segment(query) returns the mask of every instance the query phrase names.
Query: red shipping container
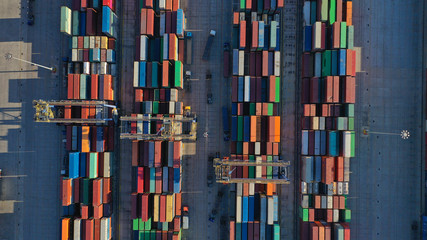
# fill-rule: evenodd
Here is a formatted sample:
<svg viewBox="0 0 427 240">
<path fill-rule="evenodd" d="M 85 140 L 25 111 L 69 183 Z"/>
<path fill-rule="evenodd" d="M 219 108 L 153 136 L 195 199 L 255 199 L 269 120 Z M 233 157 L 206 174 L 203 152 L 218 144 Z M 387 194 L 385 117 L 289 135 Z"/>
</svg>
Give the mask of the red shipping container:
<svg viewBox="0 0 427 240">
<path fill-rule="evenodd" d="M 144 193 L 144 168 L 142 167 L 138 167 L 137 170 L 137 192 L 140 193 Z"/>
<path fill-rule="evenodd" d="M 166 60 L 163 61 L 162 72 L 162 86 L 160 87 L 169 87 L 169 72 L 170 62 Z"/>
<path fill-rule="evenodd" d="M 181 193 L 176 193 L 175 196 L 175 215 L 177 216 L 181 216 L 182 210 L 181 212 L 182 204 L 182 197 Z"/>
<path fill-rule="evenodd" d="M 85 205 L 81 205 L 80 211 L 81 210 L 80 214 L 82 219 L 88 219 L 89 217 L 89 206 Z"/>
<path fill-rule="evenodd" d="M 166 9 L 168 11 L 172 11 L 172 0 L 166 0 L 165 10 Z"/>
<path fill-rule="evenodd" d="M 334 84 L 334 77 L 332 76 L 327 76 L 325 80 L 325 87 L 324 92 L 325 90 L 324 97 L 324 102 L 328 103 L 332 103 L 333 102 Z"/>
<path fill-rule="evenodd" d="M 158 193 L 162 193 L 162 168 L 155 168 L 155 192 Z"/>
<path fill-rule="evenodd" d="M 101 200 L 102 194 L 102 179 L 101 178 L 93 180 L 93 199 L 92 197 L 93 206 L 100 206 L 98 205 L 102 204 L 102 198 Z"/>
<path fill-rule="evenodd" d="M 325 229 L 323 225 L 323 224 L 318 221 L 315 221 L 315 223 L 318 227 L 319 233 L 319 240 L 325 240 Z"/>
<path fill-rule="evenodd" d="M 340 22 L 336 22 L 332 24 L 332 33 L 333 31 L 332 38 L 332 48 L 337 49 L 341 48 L 340 47 Z"/>
<path fill-rule="evenodd" d="M 115 45 L 116 41 L 114 38 L 109 38 L 108 41 L 108 49 L 115 49 Z"/>
<path fill-rule="evenodd" d="M 113 101 L 113 84 L 112 80 L 113 80 L 111 75 L 103 75 L 104 83 L 104 100 L 108 100 Z"/>
<path fill-rule="evenodd" d="M 322 157 L 322 182 L 326 184 L 330 184 L 333 182 L 334 178 L 334 158 L 332 157 Z"/>
<path fill-rule="evenodd" d="M 313 55 L 309 53 L 304 53 L 302 57 L 302 72 L 303 78 L 308 78 L 312 77 L 314 73 L 313 64 Z"/>
<path fill-rule="evenodd" d="M 327 209 L 326 212 L 326 222 L 333 222 L 333 210 L 331 209 Z"/>
<path fill-rule="evenodd" d="M 310 224 L 310 230 L 309 235 L 311 240 L 319 240 L 319 228 L 317 224 L 313 222 L 311 223 Z"/>
<path fill-rule="evenodd" d="M 103 217 L 103 204 L 102 204 L 98 206 L 94 206 L 93 208 L 94 212 L 93 217 L 95 219 L 99 219 Z"/>
<path fill-rule="evenodd" d="M 344 240 L 350 240 L 350 228 L 349 223 L 345 222 L 341 222 L 340 224 L 344 229 Z"/>
<path fill-rule="evenodd" d="M 181 221 L 181 217 L 179 216 L 175 216 L 173 222 L 173 229 L 175 232 L 179 232 L 180 230 Z"/>
<path fill-rule="evenodd" d="M 180 0 L 173 0 L 172 3 L 172 11 L 177 11 L 180 7 Z"/>
<path fill-rule="evenodd" d="M 310 102 L 313 103 L 319 103 L 319 78 L 315 77 L 314 77 L 310 79 Z"/>
<path fill-rule="evenodd" d="M 344 196 L 339 196 L 339 200 L 338 209 L 345 209 L 345 202 L 346 200 Z"/>
<path fill-rule="evenodd" d="M 314 195 L 314 208 L 316 209 L 320 209 L 321 207 L 321 196 L 319 195 Z"/>
<path fill-rule="evenodd" d="M 184 39 L 179 39 L 178 44 L 179 45 L 178 50 L 179 48 L 178 53 L 179 53 L 178 58 L 179 61 L 184 62 L 184 55 L 185 47 L 185 43 Z"/>
<path fill-rule="evenodd" d="M 74 99 L 74 95 L 73 91 L 74 87 L 74 74 L 68 74 L 67 79 L 67 98 L 70 99 Z"/>
<path fill-rule="evenodd" d="M 263 77 L 267 77 L 268 75 L 268 67 L 269 63 L 268 58 L 268 51 L 262 51 L 262 75 Z"/>
<path fill-rule="evenodd" d="M 72 111 L 70 110 L 72 110 L 71 106 L 65 106 L 64 109 L 64 118 L 67 119 L 71 119 L 72 115 Z"/>
<path fill-rule="evenodd" d="M 351 76 L 356 76 L 356 53 L 354 50 L 348 49 L 346 51 L 346 75 Z"/>
<path fill-rule="evenodd" d="M 92 74 L 90 79 L 91 85 L 91 99 L 95 100 L 98 99 L 98 80 L 99 82 L 98 77 L 100 75 L 96 74 Z"/>
<path fill-rule="evenodd" d="M 147 9 L 143 8 L 141 9 L 140 18 L 140 34 L 142 35 L 146 35 L 147 33 Z"/>
<path fill-rule="evenodd" d="M 78 43 L 77 41 L 78 45 L 78 49 L 83 49 L 84 47 L 84 37 L 82 36 L 78 36 L 77 39 Z"/>
<path fill-rule="evenodd" d="M 103 0 L 102 4 L 104 5 L 102 6 L 107 6 L 114 11 L 116 10 L 115 7 L 115 0 Z"/>
<path fill-rule="evenodd" d="M 86 35 L 89 36 L 93 36 L 97 34 L 96 29 L 97 31 L 97 14 L 95 9 L 91 8 L 87 8 L 86 11 Z"/>
<path fill-rule="evenodd" d="M 141 210 L 140 216 L 142 221 L 144 222 L 148 221 L 149 217 L 149 209 L 150 211 L 149 204 L 149 194 L 143 194 L 142 196 L 141 194 L 140 202 L 141 206 L 140 210 Z"/>
<path fill-rule="evenodd" d="M 73 85 L 73 90 L 74 98 L 72 99 L 80 99 L 80 76 L 81 75 L 77 74 L 72 75 L 74 76 Z"/>
<path fill-rule="evenodd" d="M 139 152 L 138 153 L 139 147 L 139 142 L 137 140 L 133 140 L 132 143 L 132 166 L 138 166 L 138 162 Z"/>
<path fill-rule="evenodd" d="M 103 186 L 102 199 L 102 203 L 110 203 L 111 201 L 112 196 L 111 189 L 111 178 L 103 178 Z"/>
<path fill-rule="evenodd" d="M 174 146 L 173 167 L 175 168 L 179 168 L 181 164 L 181 142 L 176 141 L 175 143 L 174 141 Z"/>
<path fill-rule="evenodd" d="M 276 88 L 276 77 L 274 76 L 270 76 L 269 79 L 269 88 L 268 101 L 271 102 L 275 102 Z"/>
<path fill-rule="evenodd" d="M 310 240 L 309 236 L 310 224 L 309 222 L 304 222 L 300 220 L 299 222 L 300 228 L 300 240 Z"/>
<path fill-rule="evenodd" d="M 352 77 L 348 76 L 343 78 L 343 102 L 346 103 L 355 103 L 355 77 Z"/>
<path fill-rule="evenodd" d="M 237 102 L 238 100 L 238 78 L 235 76 L 233 76 L 231 86 L 232 84 L 232 93 L 231 97 L 232 102 Z"/>
<path fill-rule="evenodd" d="M 321 49 L 325 49 L 326 47 L 326 24 L 322 22 L 321 27 Z"/>
<path fill-rule="evenodd" d="M 259 22 L 257 21 L 253 21 L 252 24 L 252 32 L 251 47 L 252 49 L 256 49 L 258 46 L 258 34 Z"/>
<path fill-rule="evenodd" d="M 340 77 L 338 76 L 334 76 L 333 79 L 333 87 L 332 102 L 335 103 L 339 103 L 340 99 Z"/>
<path fill-rule="evenodd" d="M 94 219 L 94 240 L 100 240 L 101 229 L 100 222 L 101 222 L 100 219 Z"/>
<path fill-rule="evenodd" d="M 240 49 L 244 49 L 246 46 L 246 21 L 240 21 Z"/>
<path fill-rule="evenodd" d="M 344 158 L 342 157 L 336 157 L 335 160 L 335 181 L 340 182 L 342 182 L 344 179 Z"/>
<path fill-rule="evenodd" d="M 155 146 L 154 151 L 155 149 L 154 156 L 154 167 L 158 168 L 161 167 L 161 141 L 155 141 Z"/>
<path fill-rule="evenodd" d="M 89 107 L 87 106 L 82 106 L 81 109 L 81 118 L 84 119 L 88 119 L 89 117 Z"/>
<path fill-rule="evenodd" d="M 137 193 L 131 193 L 131 219 L 136 219 L 138 217 L 137 214 L 137 201 L 138 197 Z"/>
<path fill-rule="evenodd" d="M 84 220 L 84 227 L 83 231 L 85 233 L 81 235 L 83 235 L 85 240 L 93 240 L 94 238 L 94 220 L 92 219 L 88 219 Z"/>
<path fill-rule="evenodd" d="M 160 211 L 159 218 L 159 222 L 166 222 L 166 195 L 160 195 L 160 205 L 159 207 Z"/>
<path fill-rule="evenodd" d="M 248 238 L 248 240 L 252 240 L 254 239 L 253 236 L 253 222 L 249 222 L 247 223 L 248 227 L 247 230 L 248 230 L 247 234 Z"/>
<path fill-rule="evenodd" d="M 249 196 L 249 184 L 247 183 L 243 183 L 243 196 Z"/>
</svg>

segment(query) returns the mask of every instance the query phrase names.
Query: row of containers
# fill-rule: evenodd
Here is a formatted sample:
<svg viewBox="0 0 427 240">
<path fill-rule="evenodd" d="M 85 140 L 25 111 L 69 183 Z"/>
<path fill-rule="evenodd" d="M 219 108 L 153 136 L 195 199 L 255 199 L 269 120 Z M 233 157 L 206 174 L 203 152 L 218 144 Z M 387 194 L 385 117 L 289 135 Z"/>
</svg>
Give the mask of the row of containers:
<svg viewBox="0 0 427 240">
<path fill-rule="evenodd" d="M 135 95 L 133 117 L 147 117 L 145 121 L 131 122 L 131 134 L 156 134 L 162 131 L 163 120 L 149 120 L 149 117 L 170 117 L 175 118 L 183 115 L 183 103 L 179 101 L 178 91 L 183 89 L 184 29 L 184 13 L 180 6 L 180 0 L 146 0 L 137 2 L 137 14 L 139 20 L 136 25 L 135 48 L 133 85 Z M 182 203 L 181 192 L 181 178 L 182 142 L 171 140 L 162 141 L 142 140 L 132 140 L 132 166 L 131 173 L 132 177 L 131 210 L 132 239 L 181 239 L 181 207 Z"/>
<path fill-rule="evenodd" d="M 256 0 L 240 0 L 240 10 L 233 12 L 232 49 L 230 68 L 232 97 L 231 112 L 231 128 L 230 159 L 243 161 L 258 162 L 278 162 L 280 153 L 280 104 L 281 96 L 280 47 L 281 25 L 280 13 L 284 1 Z M 279 200 L 276 190 L 277 185 L 273 183 L 264 184 L 246 183 L 233 184 L 231 194 L 234 201 L 230 202 L 231 212 L 234 213 L 229 222 L 230 240 L 265 239 L 280 239 Z M 237 166 L 231 174 L 231 178 L 258 179 L 280 179 L 280 168 L 271 166 Z M 230 69 L 227 65 L 224 69 Z"/>
<path fill-rule="evenodd" d="M 61 225 L 61 239 L 102 239 L 107 240 L 113 238 L 113 215 L 112 189 L 114 178 L 112 170 L 115 163 L 114 158 L 114 142 L 115 128 L 112 122 L 105 125 L 74 125 L 70 124 L 66 126 L 66 158 L 68 162 L 65 173 L 61 178 L 61 201 L 63 207 Z M 116 75 L 117 69 L 116 65 L 117 37 L 119 21 L 115 13 L 116 0 L 72 0 L 70 6 L 61 6 L 61 22 L 60 31 L 69 37 L 69 59 L 67 71 L 67 100 L 86 100 L 81 103 L 89 103 L 94 100 L 102 100 L 114 105 L 117 84 Z M 82 119 L 103 119 L 113 117 L 110 109 L 107 115 L 101 113 L 106 111 L 98 106 L 76 106 L 64 106 L 63 117 L 67 119 L 73 118 Z"/>
<path fill-rule="evenodd" d="M 356 72 L 356 53 L 354 49 L 354 28 L 352 24 L 352 1 L 334 0 L 306 1 L 303 8 L 304 28 L 303 32 L 304 36 L 302 63 L 301 93 L 302 113 L 300 124 L 301 130 L 300 174 L 299 215 L 300 240 L 346 240 L 350 239 L 350 229 L 351 211 L 348 207 L 348 202 L 351 159 L 355 156 L 354 107 L 356 100 L 355 92 L 356 84 L 355 78 Z"/>
</svg>

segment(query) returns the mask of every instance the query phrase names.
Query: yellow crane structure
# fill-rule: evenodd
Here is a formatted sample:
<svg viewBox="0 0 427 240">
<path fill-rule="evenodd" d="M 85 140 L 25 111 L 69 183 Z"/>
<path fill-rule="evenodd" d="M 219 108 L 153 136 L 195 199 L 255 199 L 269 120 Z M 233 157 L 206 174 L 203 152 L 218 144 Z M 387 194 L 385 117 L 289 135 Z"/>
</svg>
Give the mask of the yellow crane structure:
<svg viewBox="0 0 427 240">
<path fill-rule="evenodd" d="M 44 122 L 66 124 L 101 124 L 106 125 L 110 121 L 116 121 L 117 116 L 118 114 L 116 106 L 110 105 L 105 101 L 91 100 L 58 100 L 60 101 L 53 100 L 49 101 L 41 100 L 33 100 L 33 106 L 35 109 L 34 120 L 37 122 Z M 96 118 L 89 119 L 75 118 L 64 118 L 64 110 L 65 106 L 79 106 L 83 107 L 84 106 L 96 107 Z M 109 118 L 109 108 L 112 108 L 113 118 Z"/>
<path fill-rule="evenodd" d="M 174 117 L 160 116 L 153 116 L 150 114 L 138 114 L 135 116 L 124 116 L 120 117 L 121 127 L 120 139 L 145 140 L 156 140 L 160 141 L 175 140 L 190 140 L 195 141 L 197 137 L 197 116 L 191 112 L 191 108 L 187 106 L 185 109 L 184 115 L 175 115 Z M 162 125 L 159 131 L 155 134 L 151 134 L 143 133 L 143 122 L 150 122 L 153 121 L 161 121 Z"/>
<path fill-rule="evenodd" d="M 255 183 L 264 184 L 268 183 L 283 184 L 288 184 L 291 182 L 287 178 L 287 168 L 290 164 L 290 161 L 268 162 L 250 162 L 246 160 L 239 160 L 235 159 L 231 160 L 227 157 L 221 158 L 223 159 L 217 158 L 213 158 L 213 164 L 215 169 L 216 181 L 219 183 Z M 235 170 L 237 166 L 273 166 L 280 167 L 284 170 L 285 174 L 284 178 L 275 179 L 253 178 L 233 178 L 232 174 Z"/>
</svg>

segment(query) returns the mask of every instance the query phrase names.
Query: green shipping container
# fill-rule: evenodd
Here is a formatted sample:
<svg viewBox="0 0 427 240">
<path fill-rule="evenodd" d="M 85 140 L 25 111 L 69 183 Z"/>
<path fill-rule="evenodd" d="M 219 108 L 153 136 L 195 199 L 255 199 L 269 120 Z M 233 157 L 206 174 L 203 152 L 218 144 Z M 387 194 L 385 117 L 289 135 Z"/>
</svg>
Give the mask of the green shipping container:
<svg viewBox="0 0 427 240">
<path fill-rule="evenodd" d="M 299 208 L 299 212 L 300 218 L 303 220 L 301 221 L 307 222 L 309 219 L 309 210 L 301 207 Z"/>
<path fill-rule="evenodd" d="M 138 219 L 133 219 L 133 229 L 134 231 L 138 231 L 139 230 L 139 226 Z"/>
<path fill-rule="evenodd" d="M 78 48 L 78 38 L 76 37 L 72 37 L 71 42 L 71 48 Z"/>
<path fill-rule="evenodd" d="M 153 105 L 152 108 L 153 114 L 158 114 L 159 112 L 159 102 L 157 101 L 153 101 Z"/>
<path fill-rule="evenodd" d="M 80 33 L 79 25 L 80 13 L 79 11 L 72 11 L 72 35 L 74 36 L 78 36 Z"/>
<path fill-rule="evenodd" d="M 182 88 L 181 79 L 183 75 L 182 70 L 182 62 L 180 61 L 175 61 L 174 81 L 174 86 L 178 88 Z"/>
<path fill-rule="evenodd" d="M 98 176 L 98 153 L 89 153 L 90 157 L 89 172 L 89 178 L 92 179 L 97 178 Z"/>
<path fill-rule="evenodd" d="M 354 119 L 355 118 L 352 117 L 348 118 L 348 130 L 354 131 Z"/>
<path fill-rule="evenodd" d="M 267 179 L 272 179 L 273 167 L 271 166 L 267 166 Z M 267 156 L 267 162 L 272 162 L 273 160 L 272 161 L 272 156 Z"/>
<path fill-rule="evenodd" d="M 155 191 L 155 168 L 150 168 L 150 193 L 154 193 Z"/>
<path fill-rule="evenodd" d="M 145 235 L 143 231 L 139 231 L 139 240 L 144 240 L 145 239 Z"/>
<path fill-rule="evenodd" d="M 257 1 L 257 11 L 259 14 L 263 12 L 263 1 Z"/>
<path fill-rule="evenodd" d="M 347 48 L 350 49 L 354 49 L 354 26 L 352 25 L 347 27 Z"/>
<path fill-rule="evenodd" d="M 268 111 L 267 114 L 268 116 L 272 116 L 273 114 L 273 103 L 268 103 L 267 106 Z"/>
<path fill-rule="evenodd" d="M 280 94 L 281 90 L 280 85 L 280 77 L 276 77 L 275 95 L 275 102 L 278 103 L 280 102 Z"/>
<path fill-rule="evenodd" d="M 163 222 L 162 225 L 162 231 L 168 231 L 168 229 L 169 223 L 167 222 Z"/>
<path fill-rule="evenodd" d="M 160 42 L 160 47 L 161 45 L 160 50 L 160 62 L 163 62 L 163 50 L 164 38 L 163 37 L 159 38 L 161 39 Z"/>
<path fill-rule="evenodd" d="M 81 74 L 80 77 L 80 99 L 87 99 L 87 86 L 88 82 L 87 77 L 89 75 Z"/>
<path fill-rule="evenodd" d="M 141 218 L 138 218 L 138 223 L 139 229 L 140 231 L 144 230 L 145 226 L 144 227 L 144 223 Z"/>
<path fill-rule="evenodd" d="M 321 21 L 325 22 L 328 21 L 328 2 L 330 1 L 326 0 L 322 0 L 321 3 L 321 14 L 320 18 L 321 16 Z"/>
<path fill-rule="evenodd" d="M 146 220 L 144 227 L 145 226 L 144 230 L 151 230 L 151 218 L 149 218 L 147 222 Z"/>
<path fill-rule="evenodd" d="M 246 0 L 240 0 L 240 8 L 241 10 L 245 10 L 246 8 Z"/>
<path fill-rule="evenodd" d="M 322 77 L 329 76 L 331 76 L 331 66 L 332 62 L 331 57 L 332 54 L 330 50 L 326 50 L 326 51 L 322 53 L 322 67 L 321 69 L 322 73 Z"/>
<path fill-rule="evenodd" d="M 249 106 L 249 115 L 256 115 L 256 104 L 254 103 L 250 103 Z"/>
<path fill-rule="evenodd" d="M 270 27 L 271 25 L 270 34 L 270 49 L 275 49 L 277 44 L 277 28 L 278 22 L 276 21 L 271 21 Z"/>
<path fill-rule="evenodd" d="M 351 153 L 350 157 L 355 157 L 355 132 L 352 132 L 351 135 Z"/>
<path fill-rule="evenodd" d="M 83 184 L 80 186 L 82 189 L 82 196 L 80 196 L 81 201 L 82 199 L 81 203 L 85 205 L 89 205 L 90 204 L 89 200 L 90 184 L 90 180 L 87 178 L 83 178 L 81 183 Z"/>
<path fill-rule="evenodd" d="M 280 240 L 280 225 L 276 223 L 275 225 L 274 223 L 273 238 L 275 240 Z"/>
<path fill-rule="evenodd" d="M 243 230 L 241 230 L 242 228 L 241 223 L 236 223 L 235 226 L 235 240 L 242 240 L 241 231 Z"/>
<path fill-rule="evenodd" d="M 347 127 L 346 122 L 346 118 L 344 117 L 338 117 L 337 120 L 337 130 L 346 130 Z"/>
<path fill-rule="evenodd" d="M 255 166 L 249 166 L 248 172 L 249 178 L 255 178 Z M 255 162 L 255 156 L 253 155 L 249 155 L 249 161 L 251 162 Z"/>
<path fill-rule="evenodd" d="M 311 1 L 310 6 L 310 25 L 313 25 L 317 20 L 317 2 L 315 1 Z"/>
<path fill-rule="evenodd" d="M 237 142 L 236 145 L 236 153 L 239 154 L 243 154 L 243 142 Z"/>
<path fill-rule="evenodd" d="M 347 26 L 346 22 L 341 22 L 340 25 L 340 48 L 346 48 L 347 38 Z"/>
<path fill-rule="evenodd" d="M 159 95 L 159 91 L 161 90 L 158 89 L 154 89 L 154 101 L 160 101 Z"/>
<path fill-rule="evenodd" d="M 151 239 L 150 236 L 150 231 L 144 231 L 144 236 L 145 240 L 150 240 Z"/>
<path fill-rule="evenodd" d="M 83 44 L 84 48 L 90 48 L 90 40 L 89 36 L 85 36 L 83 39 Z"/>
<path fill-rule="evenodd" d="M 329 12 L 329 23 L 332 25 L 336 20 L 336 0 L 328 0 L 330 1 Z"/>
<path fill-rule="evenodd" d="M 243 116 L 238 116 L 238 122 L 237 126 L 238 128 L 237 141 L 243 141 L 243 130 L 244 126 L 243 121 Z"/>
<path fill-rule="evenodd" d="M 345 222 L 350 222 L 351 220 L 351 210 L 349 209 L 344 209 L 340 210 L 340 221 Z"/>
<path fill-rule="evenodd" d="M 157 88 L 158 86 L 158 69 L 159 65 L 158 62 L 153 62 L 152 65 L 152 86 L 153 88 Z"/>
<path fill-rule="evenodd" d="M 143 7 L 144 7 L 145 3 L 144 4 L 145 0 L 140 0 L 139 3 L 139 9 L 140 9 L 139 13 Z"/>
<path fill-rule="evenodd" d="M 61 6 L 61 11 L 60 28 L 60 32 L 70 35 L 72 34 L 72 29 L 71 31 L 72 25 L 72 13 L 71 9 L 65 6 Z"/>
<path fill-rule="evenodd" d="M 156 230 L 151 230 L 150 239 L 152 240 L 156 240 Z"/>
<path fill-rule="evenodd" d="M 354 104 L 346 104 L 345 111 L 346 116 L 349 117 L 354 117 Z"/>
</svg>

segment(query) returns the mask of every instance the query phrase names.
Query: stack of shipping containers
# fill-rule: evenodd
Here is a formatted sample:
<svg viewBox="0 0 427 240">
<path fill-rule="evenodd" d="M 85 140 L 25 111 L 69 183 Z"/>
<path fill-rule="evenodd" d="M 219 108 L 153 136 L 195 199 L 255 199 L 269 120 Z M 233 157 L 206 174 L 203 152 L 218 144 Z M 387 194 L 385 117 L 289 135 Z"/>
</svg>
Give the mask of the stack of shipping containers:
<svg viewBox="0 0 427 240">
<path fill-rule="evenodd" d="M 240 0 L 240 10 L 233 13 L 232 70 L 231 86 L 232 90 L 231 144 L 230 159 L 254 162 L 279 162 L 280 142 L 280 101 L 281 97 L 280 44 L 280 11 L 283 6 L 283 1 L 260 1 Z M 266 184 L 236 183 L 235 202 L 232 209 L 235 209 L 235 216 L 230 222 L 230 239 L 280 239 L 280 228 L 278 216 L 278 198 L 276 190 L 276 184 L 270 183 Z M 272 179 L 279 179 L 279 167 L 265 166 L 239 166 L 232 172 L 232 178 L 242 178 L 253 179 L 257 178 Z"/>
<path fill-rule="evenodd" d="M 136 48 L 133 83 L 135 93 L 134 116 L 172 117 L 183 116 L 183 105 L 178 100 L 178 92 L 183 88 L 184 26 L 184 14 L 179 0 L 145 0 L 139 1 L 138 15 L 140 19 L 138 31 L 136 38 Z M 172 140 L 166 141 L 132 140 L 132 192 L 131 197 L 132 239 L 181 239 L 181 164 L 182 146 L 181 141 Z M 161 120 L 131 122 L 131 132 L 135 134 L 155 134 L 161 131 L 162 124 Z"/>
<path fill-rule="evenodd" d="M 112 238 L 112 171 L 114 144 L 114 123 L 110 121 L 106 126 L 90 124 L 72 124 L 66 125 L 66 150 L 68 162 L 68 168 L 65 175 L 61 176 L 61 200 L 63 208 L 61 223 L 61 239 L 96 239 L 107 240 Z M 70 36 L 70 60 L 67 72 L 67 99 L 72 100 L 103 100 L 114 105 L 115 98 L 114 93 L 116 65 L 116 42 L 118 21 L 115 12 L 115 0 L 92 1 L 73 0 L 71 9 L 65 6 L 61 7 L 61 32 Z M 101 119 L 100 112 L 96 107 L 82 106 L 65 106 L 64 111 L 64 118 L 87 119 Z"/>
<path fill-rule="evenodd" d="M 356 55 L 353 48 L 354 28 L 352 24 L 352 1 L 334 0 L 319 0 L 317 1 L 305 1 L 303 10 L 304 22 L 304 52 L 302 58 L 302 86 L 301 98 L 302 106 L 301 127 L 301 144 L 300 174 L 301 178 L 299 199 L 300 203 L 300 239 L 304 240 L 313 239 L 325 239 L 346 240 L 350 239 L 350 231 L 349 224 L 351 217 L 351 212 L 347 207 L 347 198 L 349 191 L 350 162 L 355 153 L 354 111 L 355 97 L 355 67 Z"/>
</svg>

